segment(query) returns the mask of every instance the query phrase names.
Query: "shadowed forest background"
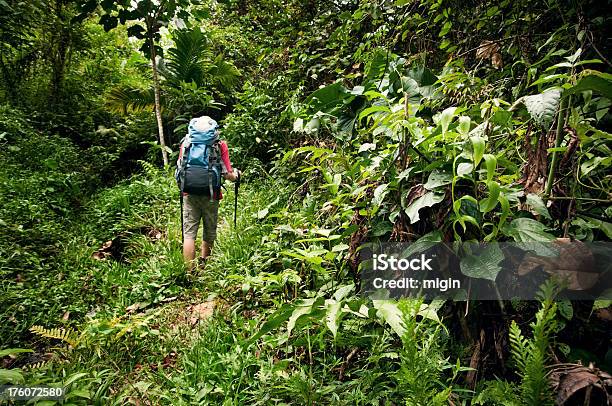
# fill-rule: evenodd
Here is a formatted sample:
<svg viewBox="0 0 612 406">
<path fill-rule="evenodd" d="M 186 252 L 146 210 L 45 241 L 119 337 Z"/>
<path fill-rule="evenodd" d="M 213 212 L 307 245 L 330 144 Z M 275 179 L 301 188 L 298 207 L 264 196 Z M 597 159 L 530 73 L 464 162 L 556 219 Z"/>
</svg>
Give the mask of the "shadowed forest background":
<svg viewBox="0 0 612 406">
<path fill-rule="evenodd" d="M 366 241 L 610 241 L 612 237 L 610 1 L 294 0 L 0 1 L 0 384 L 65 386 L 65 404 L 181 404 L 604 405 L 612 403 L 611 301 L 554 301 L 560 288 L 552 278 L 542 285 L 538 301 L 374 301 L 359 295 L 358 247 Z M 232 224 L 234 192 L 229 186 L 221 205 L 219 235 L 210 261 L 194 280 L 186 280 L 182 253 L 178 188 L 172 175 L 179 145 L 191 117 L 208 115 L 220 122 L 233 164 L 243 172 L 236 227 Z M 486 260 L 468 276 L 495 281 L 500 267 Z M 573 266 L 571 262 L 543 268 L 548 278 Z"/>
</svg>

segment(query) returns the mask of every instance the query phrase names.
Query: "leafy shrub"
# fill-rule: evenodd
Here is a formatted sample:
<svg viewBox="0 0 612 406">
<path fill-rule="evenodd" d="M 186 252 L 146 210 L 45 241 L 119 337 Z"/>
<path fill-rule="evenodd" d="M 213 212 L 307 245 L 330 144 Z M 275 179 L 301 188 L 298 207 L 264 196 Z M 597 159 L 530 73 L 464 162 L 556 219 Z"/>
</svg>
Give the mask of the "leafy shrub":
<svg viewBox="0 0 612 406">
<path fill-rule="evenodd" d="M 272 80 L 255 85 L 250 82 L 246 82 L 241 93 L 237 94 L 237 101 L 234 107 L 234 112 L 225 116 L 223 133 L 238 160 L 238 165 L 245 167 L 250 163 L 250 159 L 256 158 L 265 164 L 269 164 L 278 150 L 287 146 L 290 140 L 290 135 L 287 130 L 287 124 L 284 103 L 289 99 L 290 91 L 289 84 L 286 77 L 280 76 Z"/>
</svg>

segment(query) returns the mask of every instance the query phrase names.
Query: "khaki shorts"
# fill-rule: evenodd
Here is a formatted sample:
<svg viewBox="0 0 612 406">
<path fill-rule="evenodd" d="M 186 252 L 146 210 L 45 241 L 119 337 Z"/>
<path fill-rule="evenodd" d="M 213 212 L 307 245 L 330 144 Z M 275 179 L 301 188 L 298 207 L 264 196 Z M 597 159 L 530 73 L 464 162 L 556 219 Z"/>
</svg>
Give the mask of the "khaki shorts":
<svg viewBox="0 0 612 406">
<path fill-rule="evenodd" d="M 216 234 L 219 203 L 218 199 L 211 201 L 209 196 L 205 196 L 185 195 L 183 199 L 183 226 L 184 238 L 196 240 L 200 221 L 203 220 L 203 240 L 209 243 L 213 243 L 216 238 Z"/>
</svg>

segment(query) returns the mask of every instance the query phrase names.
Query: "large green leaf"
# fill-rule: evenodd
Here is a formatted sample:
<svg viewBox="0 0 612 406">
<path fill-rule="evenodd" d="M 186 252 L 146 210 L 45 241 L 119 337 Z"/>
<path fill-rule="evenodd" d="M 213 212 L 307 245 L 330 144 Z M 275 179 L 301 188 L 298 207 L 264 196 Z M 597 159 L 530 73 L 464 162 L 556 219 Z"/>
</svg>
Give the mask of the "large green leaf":
<svg viewBox="0 0 612 406">
<path fill-rule="evenodd" d="M 474 167 L 472 163 L 462 162 L 457 165 L 457 176 L 461 177 L 472 173 Z"/>
<path fill-rule="evenodd" d="M 444 199 L 445 193 L 436 192 L 432 191 L 428 191 L 423 195 L 419 197 L 414 201 L 407 207 L 405 208 L 405 212 L 410 219 L 410 223 L 413 224 L 420 220 L 419 210 L 426 207 L 430 207 L 440 202 Z"/>
<path fill-rule="evenodd" d="M 573 94 L 590 90 L 603 96 L 609 99 L 612 99 L 612 75 L 607 73 L 600 72 L 592 70 L 588 70 L 582 76 L 578 81 L 576 85 L 568 89 L 564 93 L 563 97 Z"/>
<path fill-rule="evenodd" d="M 329 186 L 330 190 L 330 191 L 333 195 L 337 195 L 341 184 L 342 179 L 342 175 L 338 173 L 333 175 L 333 179 Z"/>
<path fill-rule="evenodd" d="M 313 311 L 318 310 L 318 307 L 323 304 L 324 299 L 321 297 L 316 297 L 302 300 L 296 304 L 295 308 L 289 318 L 287 326 L 287 333 L 289 337 L 292 331 L 295 327 L 300 319 L 304 318 L 311 314 Z"/>
<path fill-rule="evenodd" d="M 441 125 L 443 137 L 445 135 L 452 120 L 455 117 L 457 109 L 456 107 L 450 107 L 446 109 L 440 114 L 439 121 L 440 126 Z"/>
<path fill-rule="evenodd" d="M 403 320 L 403 314 L 396 303 L 392 301 L 388 300 L 373 300 L 373 306 L 377 311 L 377 315 L 383 319 L 401 338 L 406 330 Z"/>
<path fill-rule="evenodd" d="M 526 202 L 536 214 L 538 214 L 548 219 L 552 219 L 541 197 L 538 195 L 531 193 L 526 196 Z"/>
<path fill-rule="evenodd" d="M 333 295 L 334 300 L 340 301 L 344 299 L 344 298 L 348 296 L 348 294 L 354 290 L 355 286 L 353 283 L 350 284 L 342 286 L 335 291 Z"/>
<path fill-rule="evenodd" d="M 277 328 L 288 319 L 292 314 L 296 306 L 295 304 L 291 303 L 287 303 L 282 305 L 278 310 L 274 312 L 262 326 L 258 332 L 249 339 L 249 342 L 253 342 L 258 339 L 265 334 Z"/>
<path fill-rule="evenodd" d="M 424 186 L 426 189 L 430 190 L 452 183 L 452 173 L 446 172 L 439 170 L 435 170 L 430 173 L 427 181 Z"/>
<path fill-rule="evenodd" d="M 374 194 L 372 201 L 372 205 L 375 207 L 379 207 L 388 193 L 388 184 L 385 183 L 380 185 L 375 189 Z"/>
<path fill-rule="evenodd" d="M 475 255 L 471 254 L 466 256 L 461 259 L 460 266 L 461 272 L 465 275 L 474 278 L 480 278 L 495 281 L 497 276 L 501 269 L 499 263 L 505 258 L 498 244 L 494 243 L 493 244 L 489 244 L 483 249 L 478 251 Z"/>
<path fill-rule="evenodd" d="M 504 228 L 504 232 L 518 242 L 543 241 L 551 241 L 556 238 L 552 235 L 545 231 L 546 229 L 545 225 L 533 219 L 527 218 L 519 218 L 514 220 Z"/>
<path fill-rule="evenodd" d="M 497 205 L 501 189 L 499 184 L 494 181 L 486 181 L 487 186 L 489 195 L 484 199 L 479 202 L 479 208 L 482 213 L 487 213 L 494 209 Z"/>
<path fill-rule="evenodd" d="M 458 132 L 463 136 L 467 136 L 470 130 L 471 120 L 469 116 L 460 116 L 458 120 L 459 123 L 458 128 Z"/>
<path fill-rule="evenodd" d="M 154 107 L 154 95 L 153 88 L 146 89 L 142 89 L 134 87 L 117 87 L 110 90 L 105 97 L 105 104 L 110 111 L 120 114 L 126 115 L 129 113 L 137 113 L 143 111 L 153 111 Z M 165 103 L 162 99 L 161 104 Z"/>
<path fill-rule="evenodd" d="M 607 237 L 607 238 L 612 239 L 612 223 L 587 217 L 587 221 L 596 228 L 600 229 Z"/>
<path fill-rule="evenodd" d="M 355 90 L 362 87 L 358 86 L 351 90 L 344 101 L 343 99 L 343 105 L 338 107 L 342 109 L 337 115 L 336 129 L 341 133 L 351 133 L 358 119 L 360 113 L 367 104 L 367 100 L 365 96 L 360 96 L 359 92 L 364 90 Z"/>
<path fill-rule="evenodd" d="M 532 118 L 533 118 L 537 125 L 546 130 L 550 128 L 558 108 L 561 96 L 561 89 L 556 87 L 545 90 L 543 93 L 535 95 L 524 96 L 517 100 L 512 107 L 511 110 L 515 110 L 518 105 L 523 104 Z"/>
<path fill-rule="evenodd" d="M 327 299 L 325 304 L 326 308 L 325 318 L 325 322 L 327 326 L 330 330 L 335 338 L 337 334 L 339 318 L 341 314 L 341 308 L 342 302 L 331 299 Z"/>
<path fill-rule="evenodd" d="M 387 50 L 377 49 L 374 54 L 370 59 L 368 66 L 366 70 L 366 84 L 374 84 L 370 82 L 378 80 L 385 70 L 387 66 L 389 57 Z M 366 86 L 369 88 L 372 86 Z"/>
<path fill-rule="evenodd" d="M 434 85 L 437 82 L 438 78 L 434 75 L 432 71 L 427 68 L 423 66 L 413 66 L 406 74 L 413 79 L 422 87 Z"/>
<path fill-rule="evenodd" d="M 370 232 L 371 236 L 376 237 L 382 236 L 392 231 L 393 229 L 393 223 L 390 222 L 385 220 L 380 220 L 376 222 L 375 223 Z"/>
<path fill-rule="evenodd" d="M 205 81 L 205 74 L 209 66 L 212 55 L 208 48 L 208 41 L 207 36 L 198 28 L 190 30 L 177 30 L 173 33 L 172 38 L 174 42 L 174 46 L 168 49 L 167 62 L 164 69 L 159 70 L 168 81 L 172 82 L 173 86 L 178 87 L 179 82 L 184 82 L 188 83 L 193 82 L 199 86 L 203 86 Z"/>
<path fill-rule="evenodd" d="M 213 81 L 221 85 L 226 89 L 230 89 L 236 86 L 240 83 L 239 79 L 242 75 L 238 69 L 231 61 L 225 60 L 222 54 L 218 54 L 212 62 L 212 65 L 207 73 L 212 76 Z"/>
<path fill-rule="evenodd" d="M 429 249 L 433 247 L 438 243 L 442 241 L 443 235 L 440 230 L 434 230 L 421 237 L 416 241 L 408 245 L 408 247 L 404 250 L 403 250 L 401 255 L 403 258 L 407 258 L 413 255 L 418 254 Z"/>
<path fill-rule="evenodd" d="M 606 171 L 612 162 L 612 157 L 594 157 L 587 160 L 580 165 L 581 176 L 585 176 L 587 175 L 601 165 L 605 166 Z"/>
<path fill-rule="evenodd" d="M 319 111 L 329 113 L 337 106 L 343 103 L 343 101 L 348 95 L 347 89 L 340 83 L 333 83 L 333 84 L 326 86 L 315 91 L 306 98 L 305 103 L 308 107 L 310 112 L 315 113 Z"/>
<path fill-rule="evenodd" d="M 472 145 L 473 155 L 472 155 L 474 167 L 478 166 L 483 157 L 485 149 L 485 142 L 484 138 L 476 135 L 469 137 Z"/>
<path fill-rule="evenodd" d="M 382 112 L 389 112 L 391 111 L 389 107 L 385 105 L 373 105 L 362 110 L 358 116 L 359 120 L 360 120 L 375 113 Z"/>
<path fill-rule="evenodd" d="M 400 87 L 398 91 L 403 93 L 408 96 L 408 104 L 415 105 L 420 103 L 422 97 L 420 88 L 415 80 L 409 77 L 402 76 L 399 83 Z"/>
<path fill-rule="evenodd" d="M 495 173 L 496 168 L 497 164 L 497 160 L 495 156 L 491 154 L 484 154 L 483 157 L 484 160 L 487 173 L 487 181 L 491 181 L 492 180 Z"/>
<path fill-rule="evenodd" d="M 435 303 L 429 304 L 422 303 L 417 313 L 417 315 L 427 319 L 433 320 L 439 323 L 440 323 L 440 325 L 444 327 L 440 322 L 439 315 L 438 317 L 437 311 L 441 305 L 440 303 L 438 307 Z M 443 303 L 442 301 L 439 302 Z"/>
</svg>

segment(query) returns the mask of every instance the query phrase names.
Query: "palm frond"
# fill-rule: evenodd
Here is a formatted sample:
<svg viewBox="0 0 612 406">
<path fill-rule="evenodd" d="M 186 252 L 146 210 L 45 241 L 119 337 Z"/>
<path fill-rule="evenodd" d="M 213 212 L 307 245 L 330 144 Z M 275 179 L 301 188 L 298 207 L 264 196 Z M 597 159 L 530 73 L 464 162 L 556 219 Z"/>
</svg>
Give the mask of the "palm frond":
<svg viewBox="0 0 612 406">
<path fill-rule="evenodd" d="M 230 89 L 236 86 L 239 82 L 241 74 L 237 67 L 230 62 L 224 60 L 222 55 L 218 55 L 215 59 L 208 73 L 212 76 L 213 81 L 222 86 L 226 89 Z"/>
<path fill-rule="evenodd" d="M 168 57 L 165 66 L 164 75 L 167 81 L 177 84 L 181 82 L 193 82 L 200 86 L 204 85 L 206 72 L 209 68 L 212 54 L 208 48 L 207 39 L 200 29 L 195 29 L 191 30 L 178 30 L 173 34 L 174 46 L 168 50 Z"/>
<path fill-rule="evenodd" d="M 146 89 L 131 87 L 124 88 L 120 87 L 117 87 L 112 89 L 106 96 L 105 102 L 107 109 L 116 113 L 125 115 L 131 112 L 152 111 L 154 110 L 154 92 L 152 88 Z"/>
</svg>

